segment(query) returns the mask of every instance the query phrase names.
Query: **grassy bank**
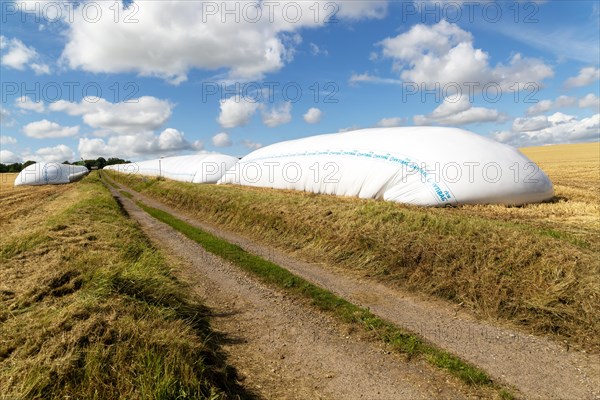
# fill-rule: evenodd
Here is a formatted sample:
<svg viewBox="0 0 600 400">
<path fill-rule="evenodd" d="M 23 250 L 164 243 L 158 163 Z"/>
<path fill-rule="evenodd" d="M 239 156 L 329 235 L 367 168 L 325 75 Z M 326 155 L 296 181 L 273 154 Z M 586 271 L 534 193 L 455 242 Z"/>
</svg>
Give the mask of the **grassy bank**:
<svg viewBox="0 0 600 400">
<path fill-rule="evenodd" d="M 293 253 L 298 257 L 380 280 L 390 285 L 460 303 L 482 317 L 510 322 L 536 334 L 549 334 L 584 348 L 597 351 L 600 347 L 600 265 L 598 258 L 598 216 L 600 211 L 594 190 L 600 188 L 599 161 L 595 144 L 588 144 L 569 153 L 562 148 L 546 154 L 542 165 L 556 185 L 557 198 L 555 202 L 521 207 L 467 206 L 454 209 L 426 209 L 378 201 L 370 201 L 296 192 L 228 186 L 198 185 L 121 175 L 117 176 L 118 181 L 196 217 Z"/>
<path fill-rule="evenodd" d="M 129 220 L 96 175 L 92 174 L 77 184 L 46 187 L 11 188 L 10 182 L 2 182 L 0 196 L 3 206 L 0 213 L 13 215 L 1 225 L 0 273 L 0 398 L 45 398 L 128 399 L 225 398 L 246 394 L 236 385 L 234 370 L 227 366 L 219 349 L 216 336 L 207 323 L 208 311 L 173 274 L 160 252 L 153 248 L 134 222 Z M 3 205 L 22 192 L 28 194 L 27 202 L 12 202 L 8 209 Z"/>
</svg>

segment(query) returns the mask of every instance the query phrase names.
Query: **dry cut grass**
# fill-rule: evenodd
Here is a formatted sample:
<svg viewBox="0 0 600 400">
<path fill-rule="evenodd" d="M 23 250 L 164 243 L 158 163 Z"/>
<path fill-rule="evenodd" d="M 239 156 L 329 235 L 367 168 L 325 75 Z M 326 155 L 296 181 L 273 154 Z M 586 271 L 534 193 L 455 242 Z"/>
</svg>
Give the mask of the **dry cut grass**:
<svg viewBox="0 0 600 400">
<path fill-rule="evenodd" d="M 536 334 L 549 334 L 574 346 L 596 351 L 600 350 L 600 285 L 598 188 L 600 188 L 598 143 L 523 150 L 538 162 L 555 183 L 557 197 L 553 202 L 516 207 L 492 206 L 466 206 L 453 209 L 420 208 L 380 201 L 363 200 L 297 192 L 244 187 L 187 184 L 111 173 L 118 181 L 196 217 L 293 253 L 304 259 L 380 281 L 419 293 L 443 298 L 463 305 L 480 317 L 500 320 Z"/>
<path fill-rule="evenodd" d="M 214 334 L 207 323 L 208 312 L 183 284 L 176 279 L 162 255 L 150 245 L 135 223 L 129 220 L 96 175 L 92 174 L 77 184 L 37 187 L 12 187 L 13 176 L 0 176 L 0 236 L 0 398 L 161 399 L 184 398 L 227 398 L 244 392 L 236 385 L 234 371 L 225 363 Z"/>
</svg>

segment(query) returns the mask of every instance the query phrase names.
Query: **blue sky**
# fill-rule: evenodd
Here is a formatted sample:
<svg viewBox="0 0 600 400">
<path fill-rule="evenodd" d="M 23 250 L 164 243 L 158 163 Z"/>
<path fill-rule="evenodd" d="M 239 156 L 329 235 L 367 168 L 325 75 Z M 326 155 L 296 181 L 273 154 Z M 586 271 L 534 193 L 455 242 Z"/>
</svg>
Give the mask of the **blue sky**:
<svg viewBox="0 0 600 400">
<path fill-rule="evenodd" d="M 1 1 L 2 162 L 33 160 L 59 161 L 114 156 L 137 160 L 202 151 L 215 151 L 241 157 L 259 146 L 310 135 L 379 126 L 435 125 L 460 127 L 517 146 L 596 141 L 599 135 L 599 3 L 595 1 L 480 2 L 444 1 L 367 2 L 287 1 L 186 1 L 118 2 L 8 1 Z"/>
</svg>

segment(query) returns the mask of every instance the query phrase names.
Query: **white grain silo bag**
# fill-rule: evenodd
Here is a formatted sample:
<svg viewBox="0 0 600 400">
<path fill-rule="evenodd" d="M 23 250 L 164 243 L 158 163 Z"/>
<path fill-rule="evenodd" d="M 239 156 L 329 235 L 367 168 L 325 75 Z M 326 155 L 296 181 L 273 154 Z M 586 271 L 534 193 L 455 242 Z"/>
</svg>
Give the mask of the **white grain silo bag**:
<svg viewBox="0 0 600 400">
<path fill-rule="evenodd" d="M 80 179 L 89 172 L 85 166 L 71 165 L 52 162 L 40 162 L 38 163 L 32 164 L 23 169 L 16 178 L 14 184 L 15 186 L 26 185 L 66 184 Z"/>
<path fill-rule="evenodd" d="M 345 196 L 380 199 L 403 203 L 428 206 L 488 203 L 514 205 L 547 200 L 553 197 L 553 186 L 544 172 L 534 163 L 516 149 L 462 129 L 437 127 L 402 127 L 398 128 L 374 128 L 341 133 L 320 135 L 277 143 L 257 150 L 246 156 L 223 176 L 219 183 L 296 190 Z"/>
<path fill-rule="evenodd" d="M 238 161 L 236 157 L 215 153 L 206 153 L 193 155 L 168 157 L 125 164 L 121 164 L 110 166 L 105 168 L 123 173 L 154 177 L 160 176 L 166 178 L 178 181 L 196 183 L 216 183 L 228 169 L 232 168 Z"/>
</svg>

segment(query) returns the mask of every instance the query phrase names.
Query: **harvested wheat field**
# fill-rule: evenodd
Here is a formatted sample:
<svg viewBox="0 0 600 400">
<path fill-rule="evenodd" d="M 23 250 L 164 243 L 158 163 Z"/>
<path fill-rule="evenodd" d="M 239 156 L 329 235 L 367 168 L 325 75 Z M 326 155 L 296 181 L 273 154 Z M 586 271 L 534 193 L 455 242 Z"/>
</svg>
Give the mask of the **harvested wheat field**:
<svg viewBox="0 0 600 400">
<path fill-rule="evenodd" d="M 264 244 L 274 246 L 302 259 L 357 276 L 375 280 L 419 294 L 441 298 L 459 304 L 480 318 L 495 320 L 533 334 L 548 335 L 573 347 L 597 352 L 600 348 L 600 305 L 599 217 L 600 159 L 598 142 L 524 149 L 524 153 L 538 163 L 555 184 L 556 196 L 552 202 L 515 207 L 486 205 L 460 207 L 451 209 L 421 208 L 380 201 L 363 200 L 289 191 L 230 186 L 206 186 L 110 173 L 117 181 L 200 220 L 246 235 Z"/>
</svg>

